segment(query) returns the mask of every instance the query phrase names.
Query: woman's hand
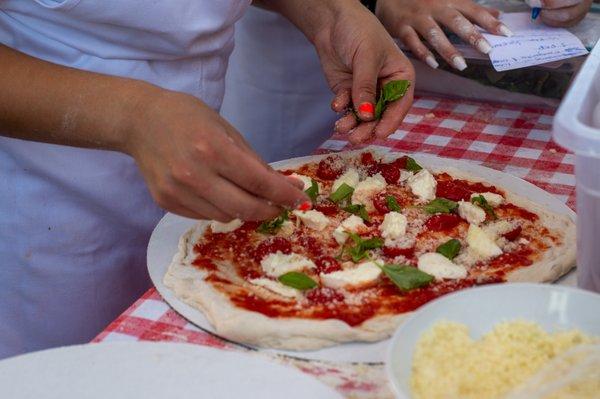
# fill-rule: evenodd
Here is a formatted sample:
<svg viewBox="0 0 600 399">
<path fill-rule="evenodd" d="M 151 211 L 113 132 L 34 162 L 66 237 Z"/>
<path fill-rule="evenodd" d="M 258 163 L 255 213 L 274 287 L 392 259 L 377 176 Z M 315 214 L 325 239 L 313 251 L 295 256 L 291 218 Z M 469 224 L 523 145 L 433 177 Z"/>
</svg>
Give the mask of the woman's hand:
<svg viewBox="0 0 600 399">
<path fill-rule="evenodd" d="M 135 158 L 154 198 L 162 208 L 187 217 L 228 221 L 234 218 L 246 220 L 264 220 L 275 216 L 281 212 L 281 207 L 294 208 L 308 199 L 295 182 L 269 168 L 251 149 L 238 132 L 215 112 L 201 101 L 192 96 L 154 88 L 149 95 L 142 96 L 138 114 L 132 116 L 131 132 L 124 145 L 124 150 Z"/>
<path fill-rule="evenodd" d="M 540 15 L 541 20 L 547 25 L 557 27 L 569 27 L 575 25 L 583 19 L 591 8 L 592 0 L 526 0 L 527 4 L 533 7 L 537 7 L 542 8 Z"/>
<path fill-rule="evenodd" d="M 316 47 L 328 83 L 334 93 L 332 107 L 335 112 L 347 112 L 336 124 L 336 131 L 349 134 L 349 140 L 354 143 L 364 142 L 375 136 L 382 138 L 388 136 L 398 128 L 412 104 L 414 85 L 414 69 L 410 63 L 375 17 L 357 1 L 339 0 L 255 0 L 254 3 L 278 12 L 285 16 L 297 26 Z M 388 105 L 380 120 L 375 120 L 375 109 L 377 89 L 389 81 L 407 79 L 412 84 L 403 98 Z M 358 121 L 350 111 L 352 107 L 357 112 Z"/>
<path fill-rule="evenodd" d="M 336 130 L 341 133 L 349 133 L 349 140 L 353 143 L 364 142 L 374 137 L 383 138 L 391 134 L 398 128 L 412 104 L 415 78 L 413 67 L 375 17 L 362 7 L 356 8 L 346 7 L 331 24 L 317 34 L 314 41 L 326 78 L 335 96 L 332 102 L 332 109 L 337 112 L 343 112 L 353 107 L 359 120 L 350 112 L 337 121 Z M 380 120 L 376 120 L 374 115 L 377 92 L 385 83 L 394 80 L 407 80 L 411 82 L 409 90 L 403 98 L 390 104 L 385 110 Z"/>
<path fill-rule="evenodd" d="M 391 35 L 401 40 L 403 44 L 411 50 L 415 56 L 433 68 L 437 68 L 438 64 L 435 57 L 425 44 L 421 41 L 421 37 L 447 62 L 458 70 L 464 70 L 467 66 L 465 59 L 461 54 L 450 42 L 442 30 L 441 26 L 445 27 L 484 54 L 491 52 L 491 46 L 481 34 L 475 24 L 480 26 L 492 34 L 511 36 L 511 31 L 496 18 L 500 15 L 497 10 L 481 6 L 469 0 L 377 0 L 376 15 Z"/>
</svg>

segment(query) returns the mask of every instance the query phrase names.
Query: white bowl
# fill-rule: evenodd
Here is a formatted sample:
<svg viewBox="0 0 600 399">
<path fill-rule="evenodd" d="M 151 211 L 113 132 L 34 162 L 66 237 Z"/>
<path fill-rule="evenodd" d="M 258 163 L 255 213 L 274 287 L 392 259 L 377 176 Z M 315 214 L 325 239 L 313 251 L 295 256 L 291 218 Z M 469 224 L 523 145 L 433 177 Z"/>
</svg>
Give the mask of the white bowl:
<svg viewBox="0 0 600 399">
<path fill-rule="evenodd" d="M 416 343 L 423 332 L 431 328 L 438 321 L 445 320 L 463 323 L 468 326 L 472 336 L 478 338 L 492 329 L 499 322 L 517 319 L 522 319 L 537 322 L 547 331 L 577 328 L 587 334 L 600 335 L 600 295 L 580 289 L 556 285 L 540 284 L 515 283 L 489 285 L 460 291 L 456 293 L 444 296 L 424 306 L 410 317 L 397 330 L 391 339 L 387 361 L 387 373 L 397 398 L 406 399 L 412 398 L 410 387 L 410 379 L 413 353 Z"/>
</svg>

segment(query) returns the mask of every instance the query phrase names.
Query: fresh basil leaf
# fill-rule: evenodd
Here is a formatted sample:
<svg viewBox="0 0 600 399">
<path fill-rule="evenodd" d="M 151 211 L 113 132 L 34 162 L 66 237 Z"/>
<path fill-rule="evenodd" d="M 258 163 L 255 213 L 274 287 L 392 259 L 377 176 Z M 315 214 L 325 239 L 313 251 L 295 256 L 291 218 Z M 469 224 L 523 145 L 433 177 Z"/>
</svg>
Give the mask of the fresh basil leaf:
<svg viewBox="0 0 600 399">
<path fill-rule="evenodd" d="M 394 80 L 396 81 L 391 81 L 385 84 L 381 90 L 378 100 L 375 107 L 375 120 L 380 119 L 388 104 L 397 100 L 403 97 L 407 92 L 411 84 L 411 82 L 407 80 Z"/>
<path fill-rule="evenodd" d="M 352 187 L 345 183 L 342 183 L 335 192 L 330 195 L 329 199 L 333 202 L 337 203 L 350 196 L 351 196 L 354 190 Z"/>
<path fill-rule="evenodd" d="M 348 232 L 349 237 L 351 238 L 354 243 L 354 246 L 348 247 L 344 251 L 349 255 L 355 263 L 361 260 L 367 256 L 366 251 L 362 247 L 363 239 L 357 234 L 352 232 Z"/>
<path fill-rule="evenodd" d="M 289 216 L 289 212 L 285 209 L 279 216 L 271 220 L 262 223 L 257 227 L 257 232 L 265 234 L 274 234 L 280 229 L 284 222 L 284 221 L 288 220 Z"/>
<path fill-rule="evenodd" d="M 311 199 L 313 203 L 315 202 L 319 193 L 319 187 L 317 182 L 313 179 L 311 179 L 311 185 L 307 190 L 306 188 L 305 192 Z"/>
<path fill-rule="evenodd" d="M 351 258 L 353 262 L 357 263 L 358 262 L 363 259 L 367 257 L 367 252 L 358 246 L 348 248 L 347 251 Z"/>
<path fill-rule="evenodd" d="M 438 246 L 436 252 L 441 254 L 450 260 L 453 260 L 458 254 L 461 248 L 461 244 L 459 240 L 455 239 L 451 239 L 445 243 Z"/>
<path fill-rule="evenodd" d="M 349 232 L 349 237 L 354 241 L 354 246 L 346 248 L 346 252 L 347 252 L 355 263 L 363 259 L 368 257 L 367 251 L 373 249 L 381 248 L 383 245 L 383 240 L 378 237 L 373 237 L 369 239 L 363 240 L 358 234 Z"/>
<path fill-rule="evenodd" d="M 296 272 L 292 271 L 279 276 L 278 280 L 283 284 L 290 287 L 300 290 L 306 290 L 311 289 L 317 286 L 317 282 L 307 275 L 300 272 Z"/>
<path fill-rule="evenodd" d="M 436 198 L 424 206 L 423 208 L 426 212 L 431 214 L 440 213 L 451 213 L 458 207 L 458 203 L 444 198 Z"/>
<path fill-rule="evenodd" d="M 380 248 L 382 247 L 384 242 L 381 238 L 377 237 L 376 237 L 371 238 L 366 240 L 363 240 L 362 245 L 361 243 L 363 249 L 375 249 Z"/>
<path fill-rule="evenodd" d="M 394 196 L 389 195 L 387 196 L 386 197 L 386 204 L 389 210 L 391 211 L 400 212 L 401 210 L 401 208 L 396 199 Z"/>
<path fill-rule="evenodd" d="M 433 281 L 434 277 L 426 273 L 425 273 L 414 267 L 405 265 L 388 264 L 381 266 L 383 272 L 400 290 L 407 291 L 427 285 Z"/>
<path fill-rule="evenodd" d="M 398 100 L 404 96 L 407 92 L 411 84 L 411 82 L 407 80 L 394 80 L 396 81 L 391 81 L 384 85 L 382 92 L 383 92 L 383 97 L 386 103 L 392 102 Z"/>
<path fill-rule="evenodd" d="M 343 208 L 343 210 L 358 216 L 362 218 L 364 221 L 369 222 L 370 220 L 368 213 L 364 204 L 352 204 Z"/>
<path fill-rule="evenodd" d="M 406 166 L 406 170 L 414 172 L 417 172 L 423 169 L 416 161 L 416 160 L 411 157 L 407 157 Z"/>
<path fill-rule="evenodd" d="M 479 195 L 472 198 L 471 201 L 473 204 L 477 205 L 483 209 L 493 220 L 497 219 L 497 216 L 493 208 L 487 201 L 483 195 Z"/>
</svg>

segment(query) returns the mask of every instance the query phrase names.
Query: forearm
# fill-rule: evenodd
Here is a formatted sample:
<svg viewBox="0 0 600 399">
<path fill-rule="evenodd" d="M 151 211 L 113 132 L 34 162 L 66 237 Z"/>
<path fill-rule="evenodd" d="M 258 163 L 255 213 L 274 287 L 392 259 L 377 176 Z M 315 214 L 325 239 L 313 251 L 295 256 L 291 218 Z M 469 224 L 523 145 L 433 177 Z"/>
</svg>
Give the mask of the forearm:
<svg viewBox="0 0 600 399">
<path fill-rule="evenodd" d="M 119 78 L 83 71 L 46 62 L 0 45 L 0 119 L 0 134 L 28 140 L 75 146 L 116 150 L 124 150 L 132 114 L 136 112 L 144 90 L 153 90 L 151 85 L 129 79 Z"/>
</svg>

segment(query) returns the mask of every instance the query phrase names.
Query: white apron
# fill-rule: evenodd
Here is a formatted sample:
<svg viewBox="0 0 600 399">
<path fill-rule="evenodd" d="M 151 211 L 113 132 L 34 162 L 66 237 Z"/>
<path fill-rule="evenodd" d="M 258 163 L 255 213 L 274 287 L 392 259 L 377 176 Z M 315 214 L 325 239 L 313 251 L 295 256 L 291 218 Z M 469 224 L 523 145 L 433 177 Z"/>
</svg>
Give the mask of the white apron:
<svg viewBox="0 0 600 399">
<path fill-rule="evenodd" d="M 310 154 L 324 141 L 332 135 L 336 114 L 329 108 L 333 95 L 326 82 L 314 47 L 294 25 L 277 14 L 252 7 L 237 24 L 235 36 L 236 46 L 231 56 L 226 78 L 226 88 L 221 114 L 243 134 L 257 152 L 267 160 L 272 161 L 290 157 Z"/>
<path fill-rule="evenodd" d="M 37 143 L 0 137 L 0 358 L 23 352 L 54 346 L 88 341 L 149 287 L 145 253 L 149 234 L 163 213 L 153 202 L 133 160 L 120 153 Z M 198 96 L 215 109 L 219 109 L 224 89 L 223 80 L 229 55 L 233 47 L 233 25 L 249 5 L 250 0 L 184 0 L 162 1 L 134 0 L 2 0 L 0 4 L 0 42 L 41 59 L 86 70 L 144 80 L 160 86 Z"/>
</svg>

